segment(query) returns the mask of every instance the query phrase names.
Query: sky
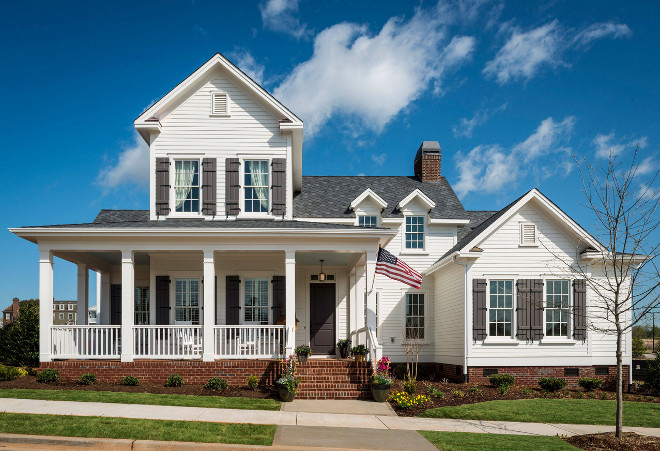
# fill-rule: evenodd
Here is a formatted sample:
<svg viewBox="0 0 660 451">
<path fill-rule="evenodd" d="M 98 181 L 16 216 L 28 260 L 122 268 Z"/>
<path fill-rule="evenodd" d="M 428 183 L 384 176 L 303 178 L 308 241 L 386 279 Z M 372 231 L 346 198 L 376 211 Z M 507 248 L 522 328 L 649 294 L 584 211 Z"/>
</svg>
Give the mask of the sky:
<svg viewBox="0 0 660 451">
<path fill-rule="evenodd" d="M 304 175 L 412 175 L 414 154 L 423 140 L 439 141 L 442 150 L 442 171 L 467 209 L 496 211 L 535 186 L 589 231 L 595 220 L 585 207 L 575 157 L 602 164 L 612 152 L 625 163 L 639 145 L 640 176 L 647 177 L 660 168 L 660 128 L 658 123 L 660 56 L 660 2 L 442 0 L 438 2 L 270 0 L 233 2 L 211 1 L 3 1 L 0 5 L 0 120 L 2 165 L 0 179 L 5 208 L 0 217 L 0 308 L 16 297 L 23 299 L 38 297 L 38 247 L 9 233 L 7 227 L 90 222 L 102 208 L 148 209 L 148 148 L 136 135 L 131 121 L 217 52 L 221 52 L 305 121 Z M 55 299 L 76 299 L 76 269 L 71 263 L 55 260 Z"/>
</svg>

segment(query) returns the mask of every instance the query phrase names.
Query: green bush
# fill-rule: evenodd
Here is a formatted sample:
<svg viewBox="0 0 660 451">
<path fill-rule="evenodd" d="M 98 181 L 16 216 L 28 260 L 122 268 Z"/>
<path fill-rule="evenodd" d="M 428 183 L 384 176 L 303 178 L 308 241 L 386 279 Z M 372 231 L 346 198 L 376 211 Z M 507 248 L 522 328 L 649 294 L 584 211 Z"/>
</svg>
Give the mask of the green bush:
<svg viewBox="0 0 660 451">
<path fill-rule="evenodd" d="M 20 372 L 18 368 L 11 366 L 6 366 L 0 365 L 0 381 L 9 381 L 17 378 L 20 376 Z"/>
<path fill-rule="evenodd" d="M 548 392 L 554 392 L 558 391 L 562 389 L 567 385 L 565 379 L 554 377 L 541 377 L 538 382 L 540 387 L 544 390 Z"/>
<path fill-rule="evenodd" d="M 224 379 L 223 379 L 216 377 L 212 377 L 204 386 L 204 388 L 211 390 L 217 390 L 226 389 L 228 386 L 228 382 Z"/>
<path fill-rule="evenodd" d="M 444 392 L 443 392 L 436 388 L 431 386 L 432 387 L 428 387 L 427 391 L 428 395 L 433 397 L 443 399 L 445 395 Z"/>
<path fill-rule="evenodd" d="M 646 349 L 641 338 L 637 337 L 633 338 L 632 345 L 632 353 L 633 357 L 642 357 L 642 356 L 646 351 Z"/>
<path fill-rule="evenodd" d="M 499 391 L 501 395 L 507 394 L 511 387 L 511 385 L 502 385 L 499 387 Z"/>
<path fill-rule="evenodd" d="M 489 381 L 494 387 L 498 387 L 509 386 L 513 385 L 515 381 L 515 377 L 512 374 L 504 373 L 502 374 L 494 374 L 490 376 Z"/>
<path fill-rule="evenodd" d="M 256 390 L 258 386 L 259 380 L 259 378 L 255 375 L 251 375 L 247 377 L 246 382 L 247 387 L 252 390 Z"/>
<path fill-rule="evenodd" d="M 645 382 L 650 388 L 652 392 L 656 395 L 660 395 L 660 352 L 658 352 L 654 360 L 648 362 L 648 366 L 647 371 L 645 378 Z"/>
<path fill-rule="evenodd" d="M 91 373 L 86 373 L 82 375 L 81 375 L 79 379 L 78 380 L 78 384 L 83 385 L 91 385 L 95 383 L 96 383 L 97 379 L 95 375 Z"/>
<path fill-rule="evenodd" d="M 48 383 L 57 382 L 60 380 L 60 376 L 59 371 L 55 369 L 50 368 L 43 370 L 37 374 L 37 382 Z"/>
<path fill-rule="evenodd" d="M 139 386 L 140 382 L 138 378 L 133 376 L 126 376 L 121 379 L 121 383 L 124 385 L 129 386 Z"/>
<path fill-rule="evenodd" d="M 39 366 L 39 305 L 38 300 L 28 300 L 19 302 L 20 308 L 19 314 L 13 322 L 0 329 L 0 361 L 5 361 L 17 366 Z"/>
<path fill-rule="evenodd" d="M 404 384 L 404 391 L 408 393 L 409 394 L 414 394 L 416 391 L 416 381 L 411 379 L 408 379 Z"/>
<path fill-rule="evenodd" d="M 167 381 L 166 379 L 165 386 L 168 387 L 179 387 L 183 385 L 183 379 L 180 375 L 176 374 L 171 374 L 173 375 L 168 376 Z"/>
<path fill-rule="evenodd" d="M 583 388 L 588 392 L 590 392 L 601 387 L 604 380 L 597 378 L 593 377 L 583 377 L 578 380 L 578 385 Z"/>
</svg>

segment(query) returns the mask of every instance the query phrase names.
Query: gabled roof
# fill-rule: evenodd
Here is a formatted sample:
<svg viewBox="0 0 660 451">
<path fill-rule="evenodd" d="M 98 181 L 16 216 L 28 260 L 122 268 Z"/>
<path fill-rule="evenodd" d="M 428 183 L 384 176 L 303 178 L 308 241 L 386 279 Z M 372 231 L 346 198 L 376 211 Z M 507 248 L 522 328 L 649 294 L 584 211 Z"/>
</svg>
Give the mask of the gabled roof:
<svg viewBox="0 0 660 451">
<path fill-rule="evenodd" d="M 418 199 L 429 209 L 435 208 L 435 203 L 418 188 L 409 194 L 397 204 L 397 209 L 401 210 L 407 205 L 414 199 Z"/>
<path fill-rule="evenodd" d="M 353 200 L 349 206 L 350 209 L 354 210 L 358 206 L 368 197 L 372 198 L 374 201 L 384 209 L 387 207 L 387 202 L 386 202 L 369 188 L 367 188 L 357 197 Z"/>
</svg>

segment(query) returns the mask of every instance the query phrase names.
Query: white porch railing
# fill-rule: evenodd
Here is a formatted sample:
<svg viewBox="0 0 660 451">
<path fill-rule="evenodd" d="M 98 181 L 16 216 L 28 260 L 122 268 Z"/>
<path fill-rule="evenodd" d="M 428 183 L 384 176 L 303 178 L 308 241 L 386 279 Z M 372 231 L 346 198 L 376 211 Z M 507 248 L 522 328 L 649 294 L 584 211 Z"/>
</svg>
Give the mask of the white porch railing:
<svg viewBox="0 0 660 451">
<path fill-rule="evenodd" d="M 214 350 L 215 358 L 227 359 L 250 358 L 279 358 L 285 354 L 286 338 L 286 326 L 282 325 L 244 325 L 240 326 L 214 326 Z"/>
<path fill-rule="evenodd" d="M 75 359 L 79 358 L 92 359 L 98 359 L 119 358 L 121 345 L 121 326 L 99 325 L 69 325 L 65 326 L 51 326 L 51 354 L 54 359 Z"/>
<path fill-rule="evenodd" d="M 134 339 L 134 358 L 140 358 L 163 359 L 197 359 L 202 357 L 202 336 L 203 326 L 177 325 L 163 325 L 153 326 L 142 325 L 133 327 Z"/>
<path fill-rule="evenodd" d="M 352 344 L 355 346 L 362 344 L 368 349 L 368 361 L 373 362 L 374 366 L 378 360 L 382 357 L 382 346 L 378 342 L 375 334 L 371 328 L 367 327 L 362 327 L 362 328 L 352 331 L 350 335 L 351 336 Z"/>
</svg>

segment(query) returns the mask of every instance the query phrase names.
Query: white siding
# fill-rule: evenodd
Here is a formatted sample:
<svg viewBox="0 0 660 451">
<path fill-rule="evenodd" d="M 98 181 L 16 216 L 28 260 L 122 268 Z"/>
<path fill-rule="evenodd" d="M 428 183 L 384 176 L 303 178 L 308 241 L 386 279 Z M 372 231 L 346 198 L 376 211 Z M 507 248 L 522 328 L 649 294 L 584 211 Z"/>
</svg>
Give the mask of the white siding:
<svg viewBox="0 0 660 451">
<path fill-rule="evenodd" d="M 464 267 L 457 264 L 451 263 L 434 274 L 435 290 L 435 361 L 448 364 L 463 365 L 464 352 L 465 306 L 465 280 Z"/>
</svg>

